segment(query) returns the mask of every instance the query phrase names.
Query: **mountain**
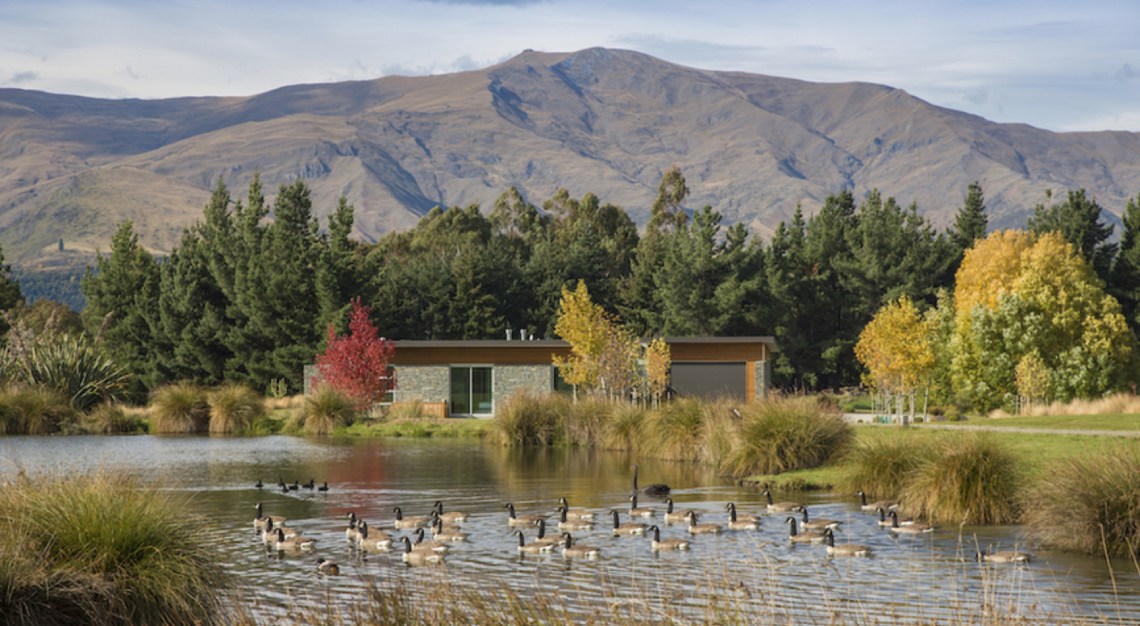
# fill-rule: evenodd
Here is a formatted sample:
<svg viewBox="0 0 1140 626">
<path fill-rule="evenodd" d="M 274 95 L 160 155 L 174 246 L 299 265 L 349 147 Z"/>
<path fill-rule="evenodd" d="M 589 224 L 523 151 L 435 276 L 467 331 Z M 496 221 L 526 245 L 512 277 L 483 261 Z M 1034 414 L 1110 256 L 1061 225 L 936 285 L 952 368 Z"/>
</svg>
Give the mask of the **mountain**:
<svg viewBox="0 0 1140 626">
<path fill-rule="evenodd" d="M 1032 206 L 1045 200 L 1045 191 L 1085 188 L 1109 211 L 1120 214 L 1128 198 L 1140 191 L 1140 134 L 1125 132 L 1056 133 L 1020 124 L 1001 124 L 930 104 L 892 87 L 862 83 L 824 84 L 738 72 L 714 72 L 675 65 L 637 52 L 594 48 L 572 53 L 527 52 L 494 67 L 459 74 L 292 86 L 249 97 L 203 97 L 154 100 L 106 100 L 0 88 L 0 243 L 9 262 L 26 267 L 47 267 L 89 258 L 92 251 L 108 249 L 111 234 L 121 221 L 132 218 L 143 243 L 157 252 L 170 250 L 184 227 L 199 219 L 212 187 L 221 176 L 239 198 L 257 170 L 270 197 L 279 184 L 302 176 L 311 185 L 316 211 L 324 215 L 344 193 L 356 207 L 356 235 L 370 241 L 391 230 L 408 228 L 434 206 L 479 203 L 486 209 L 511 184 L 537 205 L 564 186 L 576 197 L 591 191 L 644 223 L 663 171 L 679 165 L 691 187 L 690 207 L 713 206 L 730 222 L 743 222 L 764 235 L 801 205 L 811 214 L 828 194 L 850 187 L 859 195 L 874 187 L 906 204 L 912 201 L 938 226 L 949 224 L 972 180 L 983 183 L 992 227 L 1023 226 Z"/>
</svg>

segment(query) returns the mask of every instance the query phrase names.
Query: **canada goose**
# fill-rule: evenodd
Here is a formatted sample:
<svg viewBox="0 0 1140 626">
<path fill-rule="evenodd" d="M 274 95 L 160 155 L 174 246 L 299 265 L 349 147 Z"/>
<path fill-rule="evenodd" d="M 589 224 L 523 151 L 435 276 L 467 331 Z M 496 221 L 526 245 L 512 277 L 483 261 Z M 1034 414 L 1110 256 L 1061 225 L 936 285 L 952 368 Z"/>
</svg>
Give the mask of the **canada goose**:
<svg viewBox="0 0 1140 626">
<path fill-rule="evenodd" d="M 894 524 L 894 520 L 888 517 L 887 517 L 885 509 L 877 506 L 876 511 L 879 517 L 878 522 L 878 526 L 883 527 L 892 527 Z M 902 518 L 898 517 L 896 512 L 895 518 L 897 519 L 900 526 L 909 526 L 914 524 L 914 520 L 911 518 Z"/>
<path fill-rule="evenodd" d="M 370 530 L 366 522 L 362 520 L 359 523 L 359 537 L 357 541 L 357 548 L 365 552 L 386 552 L 391 549 L 393 541 L 392 537 L 387 533 L 379 531 L 374 532 Z"/>
<path fill-rule="evenodd" d="M 920 534 L 933 532 L 934 527 L 926 524 L 915 523 L 908 525 L 901 525 L 898 520 L 897 511 L 891 510 L 889 514 L 892 524 L 889 530 L 897 534 Z"/>
<path fill-rule="evenodd" d="M 468 533 L 462 532 L 457 529 L 444 527 L 443 520 L 437 517 L 432 527 L 434 539 L 439 542 L 462 542 L 466 541 L 468 537 Z"/>
<path fill-rule="evenodd" d="M 817 543 L 826 540 L 822 532 L 815 530 L 798 531 L 795 518 L 791 516 L 786 518 L 786 522 L 789 526 L 789 536 L 791 541 L 797 543 Z"/>
<path fill-rule="evenodd" d="M 665 501 L 667 505 L 667 509 L 663 519 L 667 523 L 678 523 L 687 521 L 689 514 L 693 510 L 689 509 L 674 512 L 674 503 L 672 498 L 666 497 Z"/>
<path fill-rule="evenodd" d="M 415 537 L 415 541 L 413 545 L 413 550 L 427 550 L 442 553 L 446 553 L 451 547 L 442 541 L 432 540 L 425 540 L 425 532 L 423 527 L 416 529 L 414 533 Z"/>
<path fill-rule="evenodd" d="M 288 539 L 301 536 L 301 532 L 281 525 L 274 524 L 272 520 L 268 520 L 266 526 L 261 532 L 261 539 L 264 545 L 269 546 L 274 545 L 278 538 L 277 531 L 280 530 L 284 537 Z"/>
<path fill-rule="evenodd" d="M 733 530 L 759 530 L 760 524 L 760 517 L 750 514 L 738 515 L 735 503 L 729 502 L 725 507 L 729 515 L 728 529 Z"/>
<path fill-rule="evenodd" d="M 592 523 L 581 519 L 569 520 L 567 509 L 559 505 L 558 510 L 560 514 L 560 519 L 558 523 L 559 530 L 566 531 L 588 530 L 592 529 Z"/>
<path fill-rule="evenodd" d="M 278 552 L 292 552 L 313 551 L 316 539 L 298 536 L 287 539 L 281 528 L 276 529 L 277 538 L 275 543 L 275 547 Z"/>
<path fill-rule="evenodd" d="M 829 519 L 825 518 L 809 519 L 808 507 L 804 506 L 801 510 L 802 517 L 800 527 L 806 530 L 810 530 L 837 529 L 840 523 L 838 520 Z"/>
<path fill-rule="evenodd" d="M 600 552 L 598 548 L 581 545 L 574 545 L 572 537 L 569 533 L 563 533 L 563 544 L 561 552 L 564 558 L 580 558 L 593 559 L 597 558 Z"/>
<path fill-rule="evenodd" d="M 295 482 L 291 484 L 287 487 L 289 491 L 297 491 L 299 488 L 299 482 L 297 481 L 293 481 Z"/>
<path fill-rule="evenodd" d="M 861 498 L 861 510 L 873 512 L 878 508 L 882 508 L 886 510 L 896 509 L 898 505 L 897 501 L 887 500 L 883 500 L 872 502 L 868 502 L 864 490 L 860 490 L 855 494 Z"/>
<path fill-rule="evenodd" d="M 452 524 L 466 522 L 469 517 L 467 513 L 458 511 L 452 511 L 444 512 L 443 504 L 441 500 L 436 500 L 433 506 L 440 519 L 446 524 Z"/>
<path fill-rule="evenodd" d="M 636 517 L 649 518 L 655 516 L 655 512 L 652 508 L 638 507 L 637 495 L 631 495 L 629 499 L 631 504 L 628 515 L 631 517 Z"/>
<path fill-rule="evenodd" d="M 595 512 L 589 510 L 584 508 L 570 508 L 566 497 L 559 497 L 559 502 L 560 506 L 565 507 L 567 518 L 572 520 L 576 519 L 578 520 L 593 521 L 595 518 Z"/>
<path fill-rule="evenodd" d="M 358 526 L 358 520 L 353 511 L 348 514 L 349 523 L 345 531 L 346 540 L 352 542 L 357 542 L 360 537 L 360 530 Z"/>
<path fill-rule="evenodd" d="M 397 506 L 392 509 L 395 515 L 394 527 L 397 529 L 412 529 L 427 526 L 430 520 L 428 516 L 416 516 L 404 517 L 402 513 L 401 507 Z"/>
<path fill-rule="evenodd" d="M 277 487 L 283 491 L 287 491 L 288 490 L 286 485 L 283 481 L 283 480 L 279 478 L 277 482 Z"/>
<path fill-rule="evenodd" d="M 437 564 L 443 562 L 443 554 L 429 550 L 414 550 L 410 540 L 407 536 L 400 537 L 404 544 L 404 551 L 402 554 L 402 561 L 409 565 L 414 565 Z"/>
<path fill-rule="evenodd" d="M 446 523 L 438 516 L 438 512 L 434 509 L 433 509 L 430 516 L 431 520 L 429 526 L 433 534 L 440 533 L 461 533 L 463 532 L 461 527 L 452 523 Z"/>
<path fill-rule="evenodd" d="M 690 534 L 717 534 L 721 532 L 722 528 L 719 524 L 711 523 L 698 523 L 698 513 L 695 511 L 689 511 L 688 516 L 689 523 L 687 529 Z"/>
<path fill-rule="evenodd" d="M 263 489 L 263 483 L 261 479 L 258 479 L 257 483 L 255 485 L 256 489 L 261 490 Z"/>
<path fill-rule="evenodd" d="M 662 540 L 660 537 L 660 529 L 656 524 L 650 527 L 653 533 L 651 543 L 651 548 L 655 551 L 678 550 L 689 550 L 691 546 L 691 541 L 684 539 L 672 539 Z"/>
<path fill-rule="evenodd" d="M 283 483 L 279 485 L 280 489 L 283 494 L 288 494 L 289 490 L 288 486 Z"/>
<path fill-rule="evenodd" d="M 522 529 L 516 529 L 511 533 L 518 535 L 518 551 L 521 553 L 549 553 L 557 542 L 551 540 L 541 543 L 536 543 L 526 544 Z"/>
<path fill-rule="evenodd" d="M 641 523 L 620 523 L 618 510 L 610 510 L 613 521 L 612 535 L 617 536 L 643 536 L 646 532 L 646 525 Z"/>
<path fill-rule="evenodd" d="M 1026 552 L 1014 551 L 1000 551 L 987 553 L 981 552 L 976 552 L 976 560 L 980 562 L 1007 563 L 1029 563 L 1032 559 L 1032 555 Z"/>
<path fill-rule="evenodd" d="M 288 519 L 282 516 L 263 516 L 263 510 L 262 503 L 258 502 L 255 506 L 256 515 L 253 524 L 254 528 L 263 531 L 269 521 L 279 525 L 284 523 Z"/>
<path fill-rule="evenodd" d="M 774 502 L 769 488 L 766 487 L 763 493 L 766 497 L 767 501 L 766 507 L 769 512 L 787 512 L 798 511 L 802 509 L 804 506 L 800 503 L 792 501 L 786 501 Z"/>
<path fill-rule="evenodd" d="M 313 490 L 315 487 L 315 482 L 314 480 L 310 478 L 310 480 L 306 483 L 302 484 L 301 487 L 308 490 Z"/>
<path fill-rule="evenodd" d="M 338 564 L 330 560 L 322 558 L 317 560 L 317 570 L 319 574 L 331 576 L 340 575 L 340 570 Z"/>
<path fill-rule="evenodd" d="M 509 515 L 508 523 L 510 527 L 525 526 L 533 526 L 537 524 L 539 520 L 544 520 L 549 516 L 540 514 L 517 516 L 513 503 L 508 503 L 503 507 L 509 510 Z"/>
<path fill-rule="evenodd" d="M 560 543 L 560 539 L 553 538 L 545 536 L 546 526 L 545 520 L 540 520 L 537 524 L 537 531 L 536 538 L 531 543 L 532 545 L 547 546 L 547 545 L 552 547 Z"/>
<path fill-rule="evenodd" d="M 323 482 L 321 486 L 317 487 L 317 491 L 324 492 L 328 492 L 329 490 L 328 484 L 326 480 L 325 482 Z"/>
<path fill-rule="evenodd" d="M 661 483 L 654 483 L 646 486 L 639 490 L 638 485 L 638 464 L 632 465 L 633 475 L 633 494 L 640 493 L 653 497 L 663 497 L 669 495 L 671 490 L 668 485 Z"/>
<path fill-rule="evenodd" d="M 824 529 L 824 534 L 827 546 L 827 554 L 833 556 L 871 556 L 871 550 L 868 546 L 860 544 L 851 544 L 851 543 L 836 545 L 834 541 L 834 534 L 832 528 L 829 527 Z"/>
</svg>

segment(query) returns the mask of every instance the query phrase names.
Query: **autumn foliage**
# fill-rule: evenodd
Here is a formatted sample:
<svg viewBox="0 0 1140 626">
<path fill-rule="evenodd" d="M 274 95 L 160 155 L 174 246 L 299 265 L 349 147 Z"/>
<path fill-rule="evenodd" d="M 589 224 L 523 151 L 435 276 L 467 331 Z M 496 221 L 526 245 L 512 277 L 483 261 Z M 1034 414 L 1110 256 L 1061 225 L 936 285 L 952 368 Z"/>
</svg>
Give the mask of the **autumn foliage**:
<svg viewBox="0 0 1140 626">
<path fill-rule="evenodd" d="M 396 383 L 391 367 L 394 354 L 393 342 L 379 336 L 378 330 L 369 319 L 370 308 L 362 304 L 358 297 L 352 303 L 348 334 L 338 337 L 333 326 L 329 326 L 326 352 L 317 356 L 316 363 L 322 382 L 352 398 L 359 408 L 366 408 L 383 397 Z"/>
</svg>

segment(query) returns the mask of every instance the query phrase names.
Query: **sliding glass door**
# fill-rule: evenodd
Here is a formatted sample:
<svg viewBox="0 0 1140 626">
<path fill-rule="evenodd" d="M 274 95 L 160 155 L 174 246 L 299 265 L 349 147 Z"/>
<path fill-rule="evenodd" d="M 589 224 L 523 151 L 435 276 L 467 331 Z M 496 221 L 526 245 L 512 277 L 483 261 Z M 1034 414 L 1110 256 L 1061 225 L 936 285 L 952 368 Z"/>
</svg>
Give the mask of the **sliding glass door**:
<svg viewBox="0 0 1140 626">
<path fill-rule="evenodd" d="M 451 402 L 450 411 L 451 415 L 466 416 L 489 416 L 493 414 L 493 379 L 491 366 L 451 366 L 450 371 L 450 380 Z"/>
</svg>

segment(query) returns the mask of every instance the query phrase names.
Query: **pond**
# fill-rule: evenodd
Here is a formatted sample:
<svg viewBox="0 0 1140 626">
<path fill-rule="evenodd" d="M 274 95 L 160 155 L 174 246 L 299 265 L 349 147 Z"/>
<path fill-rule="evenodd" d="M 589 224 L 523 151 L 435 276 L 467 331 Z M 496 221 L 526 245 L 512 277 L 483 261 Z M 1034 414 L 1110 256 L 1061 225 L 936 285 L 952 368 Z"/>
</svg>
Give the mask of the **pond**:
<svg viewBox="0 0 1140 626">
<path fill-rule="evenodd" d="M 1067 622 L 1132 623 L 1140 622 L 1140 575 L 1135 564 L 1034 549 L 1034 561 L 1026 566 L 975 563 L 975 551 L 1022 549 L 1026 540 L 1018 527 L 948 527 L 927 535 L 896 537 L 876 525 L 877 518 L 860 510 L 857 499 L 843 494 L 803 495 L 812 516 L 842 521 L 836 541 L 864 543 L 873 548 L 872 558 L 829 558 L 821 545 L 792 545 L 784 514 L 766 513 L 764 496 L 754 488 L 738 487 L 696 465 L 640 460 L 641 482 L 668 482 L 678 506 L 701 511 L 702 521 L 725 523 L 725 503 L 735 501 L 740 512 L 764 514 L 760 530 L 695 536 L 689 552 L 653 554 L 646 538 L 613 538 L 604 516 L 611 509 L 628 510 L 632 463 L 628 454 L 574 449 L 510 450 L 474 441 L 390 439 L 317 440 L 293 437 L 231 438 L 138 436 L 134 437 L 0 437 L 0 482 L 11 480 L 17 472 L 79 474 L 102 470 L 126 473 L 191 495 L 191 508 L 209 520 L 209 540 L 223 546 L 226 567 L 238 576 L 252 612 L 270 622 L 292 607 L 365 601 L 367 585 L 398 586 L 430 602 L 430 590 L 441 584 L 495 594 L 507 588 L 524 597 L 553 592 L 570 611 L 596 610 L 598 604 L 653 609 L 657 605 L 701 620 L 730 601 L 732 610 L 756 617 L 755 622 L 977 622 L 990 615 L 1028 616 Z M 436 500 L 471 517 L 462 527 L 470 541 L 453 545 L 443 566 L 428 569 L 405 567 L 397 551 L 358 557 L 343 536 L 350 510 L 376 528 L 390 529 L 395 505 L 410 515 L 425 515 Z M 574 506 L 595 509 L 603 518 L 594 529 L 574 535 L 602 552 L 597 561 L 566 561 L 558 554 L 519 557 L 503 503 L 513 502 L 520 513 L 552 513 L 562 495 Z M 282 558 L 267 553 L 252 531 L 255 503 L 319 541 L 314 555 Z M 275 483 L 312 480 L 330 485 L 327 492 L 303 489 L 282 493 Z M 343 568 L 340 577 L 318 577 L 314 566 L 318 557 L 335 559 Z M 662 525 L 662 538 L 689 537 L 683 525 Z M 638 505 L 656 508 L 659 522 L 665 505 L 658 499 L 642 498 Z"/>
</svg>

